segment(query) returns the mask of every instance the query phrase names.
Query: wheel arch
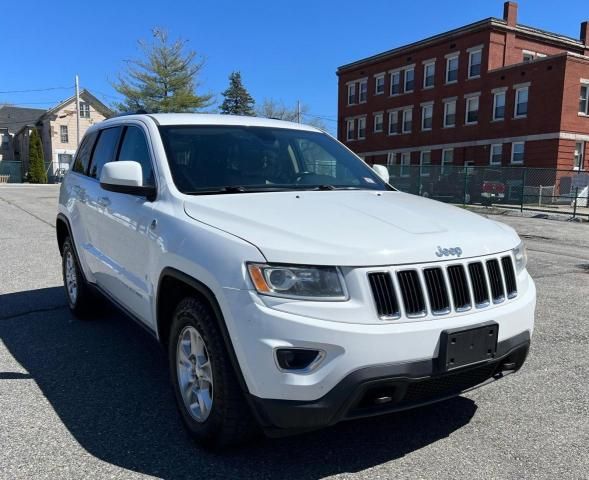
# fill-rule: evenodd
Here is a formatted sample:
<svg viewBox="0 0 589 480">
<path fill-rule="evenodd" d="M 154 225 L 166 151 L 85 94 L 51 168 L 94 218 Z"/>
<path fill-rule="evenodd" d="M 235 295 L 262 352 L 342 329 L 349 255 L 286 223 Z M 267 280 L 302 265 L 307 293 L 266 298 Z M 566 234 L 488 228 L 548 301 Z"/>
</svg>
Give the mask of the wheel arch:
<svg viewBox="0 0 589 480">
<path fill-rule="evenodd" d="M 219 302 L 211 289 L 200 281 L 172 267 L 166 267 L 161 272 L 158 283 L 156 302 L 156 323 L 158 340 L 166 347 L 168 343 L 173 312 L 179 301 L 188 296 L 195 295 L 209 307 L 212 313 L 223 339 L 225 347 L 243 392 L 248 393 L 247 386 L 237 359 Z"/>
<path fill-rule="evenodd" d="M 57 240 L 59 251 L 62 256 L 63 253 L 63 245 L 66 239 L 69 235 L 73 243 L 73 238 L 69 221 L 66 216 L 61 213 L 57 215 L 56 222 L 56 232 Z"/>
</svg>

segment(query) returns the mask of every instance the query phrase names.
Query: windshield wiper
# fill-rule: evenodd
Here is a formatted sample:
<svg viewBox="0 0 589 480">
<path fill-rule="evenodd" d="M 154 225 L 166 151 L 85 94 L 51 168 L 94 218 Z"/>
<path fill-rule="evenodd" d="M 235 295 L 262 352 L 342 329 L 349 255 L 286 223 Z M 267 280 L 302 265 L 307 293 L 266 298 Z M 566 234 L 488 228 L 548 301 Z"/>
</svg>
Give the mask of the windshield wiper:
<svg viewBox="0 0 589 480">
<path fill-rule="evenodd" d="M 227 186 L 221 187 L 217 189 L 207 189 L 191 191 L 185 191 L 182 193 L 189 195 L 206 195 L 225 194 L 248 193 L 279 191 L 291 190 L 290 187 L 269 185 L 267 186 L 254 186 L 250 187 L 238 186 Z"/>
</svg>

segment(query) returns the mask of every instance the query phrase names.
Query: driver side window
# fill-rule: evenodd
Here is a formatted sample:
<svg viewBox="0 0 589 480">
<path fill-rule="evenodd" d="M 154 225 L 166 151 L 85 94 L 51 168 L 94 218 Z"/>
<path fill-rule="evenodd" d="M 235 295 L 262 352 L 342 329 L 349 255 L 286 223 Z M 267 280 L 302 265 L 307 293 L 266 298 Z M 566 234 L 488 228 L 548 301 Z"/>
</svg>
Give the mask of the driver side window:
<svg viewBox="0 0 589 480">
<path fill-rule="evenodd" d="M 152 164 L 146 139 L 144 133 L 140 128 L 133 126 L 128 126 L 126 129 L 118 158 L 121 161 L 134 161 L 139 163 L 142 167 L 143 179 L 143 186 L 155 186 L 155 182 Z"/>
</svg>

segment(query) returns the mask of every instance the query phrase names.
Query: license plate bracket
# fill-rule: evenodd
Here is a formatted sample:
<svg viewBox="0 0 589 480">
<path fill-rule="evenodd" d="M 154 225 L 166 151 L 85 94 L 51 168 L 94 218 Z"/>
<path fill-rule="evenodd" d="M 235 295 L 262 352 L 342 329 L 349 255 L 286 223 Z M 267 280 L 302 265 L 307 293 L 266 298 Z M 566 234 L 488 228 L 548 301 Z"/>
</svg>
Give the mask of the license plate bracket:
<svg viewBox="0 0 589 480">
<path fill-rule="evenodd" d="M 452 329 L 443 331 L 440 336 L 439 363 L 440 369 L 444 371 L 448 371 L 489 360 L 495 358 L 497 351 L 497 342 L 499 325 L 495 322 L 488 322 L 474 327 Z"/>
</svg>

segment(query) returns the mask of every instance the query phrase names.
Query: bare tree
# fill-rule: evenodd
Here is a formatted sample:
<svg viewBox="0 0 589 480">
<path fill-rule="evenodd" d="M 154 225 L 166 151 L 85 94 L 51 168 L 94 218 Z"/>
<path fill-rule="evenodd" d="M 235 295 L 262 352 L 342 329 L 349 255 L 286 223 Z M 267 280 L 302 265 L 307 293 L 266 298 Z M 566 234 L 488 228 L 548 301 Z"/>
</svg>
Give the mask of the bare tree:
<svg viewBox="0 0 589 480">
<path fill-rule="evenodd" d="M 299 121 L 299 112 L 300 114 L 300 122 L 325 130 L 326 127 L 323 121 L 318 117 L 310 114 L 308 105 L 301 103 L 300 105 L 300 109 L 297 109 L 297 105 L 290 107 L 283 102 L 272 99 L 265 99 L 261 105 L 256 110 L 257 116 L 262 117 L 288 121 L 295 122 Z"/>
</svg>

